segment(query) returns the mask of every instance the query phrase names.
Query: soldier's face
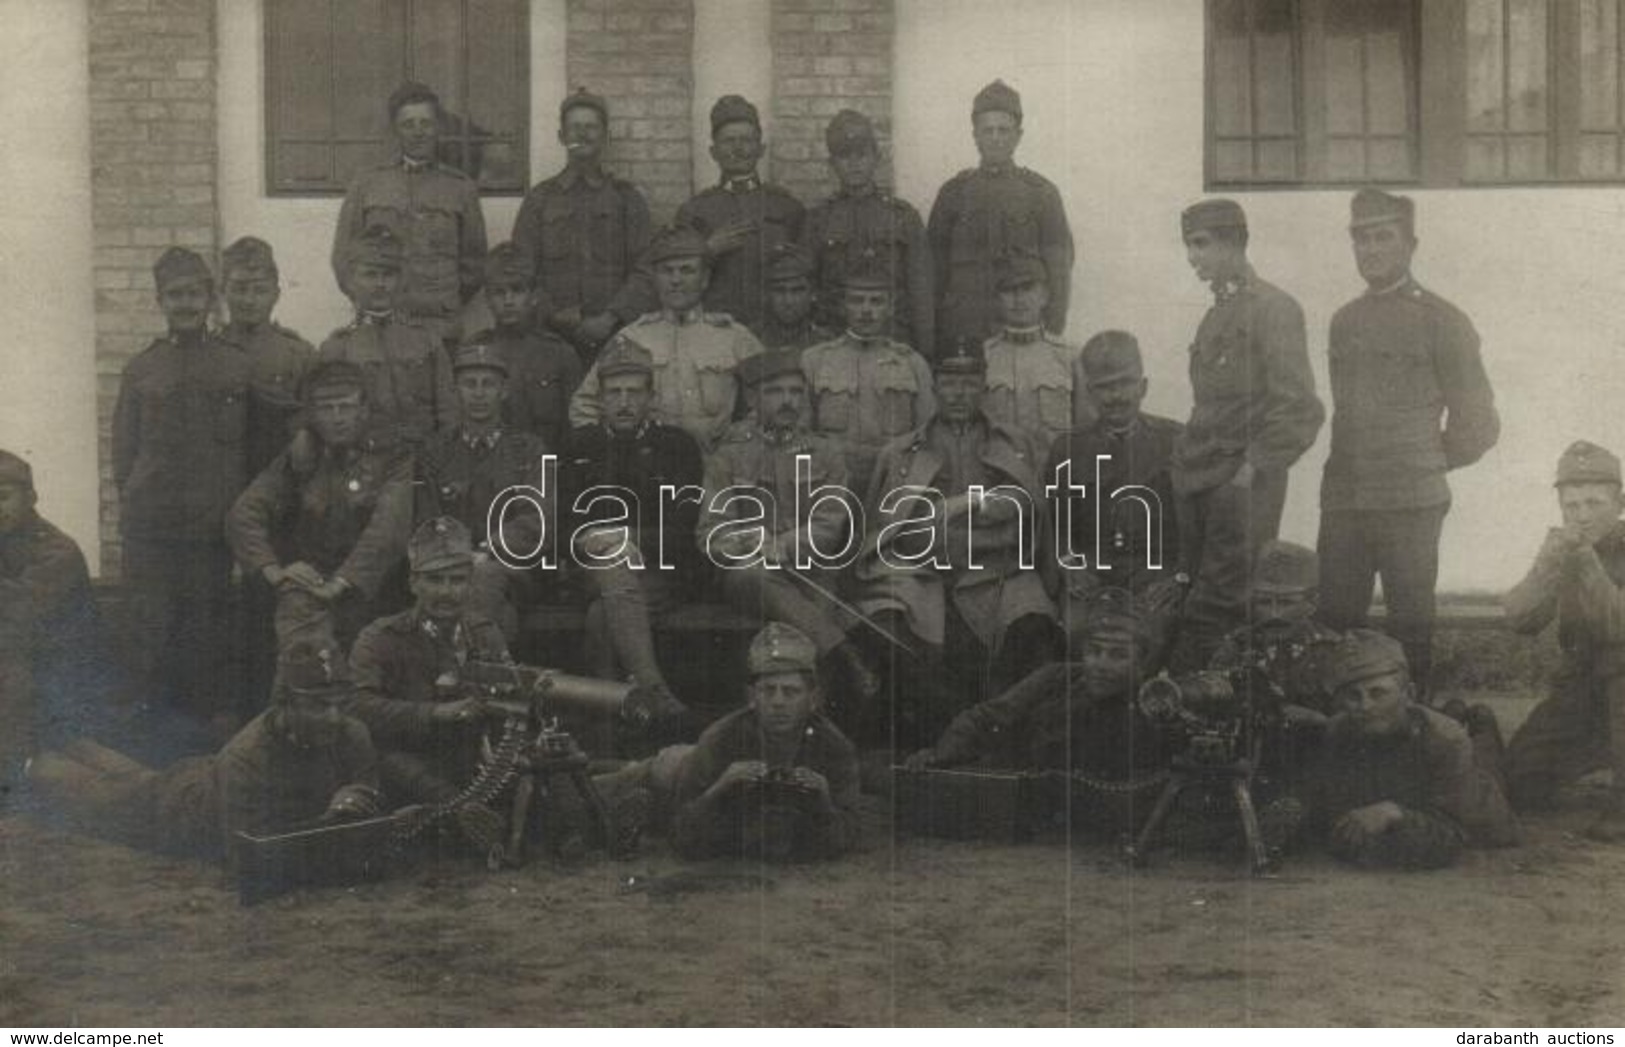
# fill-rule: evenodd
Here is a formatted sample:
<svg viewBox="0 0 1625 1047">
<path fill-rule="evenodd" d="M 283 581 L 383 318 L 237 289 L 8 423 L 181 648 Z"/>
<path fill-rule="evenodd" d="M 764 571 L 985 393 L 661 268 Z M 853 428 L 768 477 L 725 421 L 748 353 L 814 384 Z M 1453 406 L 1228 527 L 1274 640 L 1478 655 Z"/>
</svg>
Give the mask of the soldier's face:
<svg viewBox="0 0 1625 1047">
<path fill-rule="evenodd" d="M 1255 590 L 1249 600 L 1251 617 L 1255 623 L 1290 623 L 1306 620 L 1312 616 L 1317 606 L 1315 594 L 1310 591 L 1275 592 Z"/>
<path fill-rule="evenodd" d="M 366 421 L 367 411 L 362 391 L 352 387 L 339 386 L 328 389 L 318 389 L 313 392 L 309 412 L 309 422 L 319 439 L 328 446 L 341 447 L 353 446 L 359 441 Z"/>
<path fill-rule="evenodd" d="M 596 161 L 601 156 L 607 136 L 607 129 L 600 114 L 595 108 L 579 105 L 564 112 L 559 133 L 559 140 L 566 148 L 572 161 Z"/>
<path fill-rule="evenodd" d="M 1082 658 L 1084 682 L 1092 695 L 1105 696 L 1123 693 L 1132 686 L 1136 661 L 1136 645 L 1130 640 L 1105 636 L 1084 636 Z"/>
<path fill-rule="evenodd" d="M 231 320 L 251 327 L 268 322 L 280 294 L 279 284 L 275 278 L 252 270 L 227 271 L 223 285 L 224 297 Z"/>
<path fill-rule="evenodd" d="M 618 434 L 629 435 L 636 432 L 649 415 L 653 400 L 653 390 L 651 376 L 639 373 L 609 375 L 602 379 L 600 385 L 600 399 L 603 416 L 608 427 Z"/>
<path fill-rule="evenodd" d="M 1413 693 L 1412 685 L 1404 673 L 1398 671 L 1340 685 L 1333 696 L 1342 716 L 1361 734 L 1374 737 L 1397 733 L 1406 726 Z"/>
<path fill-rule="evenodd" d="M 479 425 L 493 425 L 500 419 L 502 405 L 507 396 L 507 379 L 502 373 L 490 368 L 476 367 L 459 370 L 456 375 L 456 388 L 461 417 L 464 422 Z"/>
<path fill-rule="evenodd" d="M 9 483 L 0 483 L 0 534 L 9 534 L 19 530 L 28 519 L 35 504 L 35 492 L 22 484 Z"/>
<path fill-rule="evenodd" d="M 417 161 L 432 160 L 435 156 L 439 130 L 436 108 L 432 103 L 420 102 L 402 106 L 395 115 L 393 129 L 404 156 Z"/>
<path fill-rule="evenodd" d="M 1112 429 L 1122 429 L 1132 422 L 1138 414 L 1148 388 L 1148 381 L 1144 376 L 1125 375 L 1101 381 L 1088 380 L 1085 390 L 1105 425 Z"/>
<path fill-rule="evenodd" d="M 530 312 L 534 304 L 534 297 L 531 287 L 515 281 L 505 281 L 486 287 L 487 301 L 497 325 L 508 327 L 522 326 L 528 323 Z"/>
<path fill-rule="evenodd" d="M 654 266 L 657 292 L 663 307 L 679 313 L 684 312 L 698 305 L 704 294 L 708 280 L 708 271 L 703 259 L 696 257 L 665 259 Z"/>
<path fill-rule="evenodd" d="M 1244 255 L 1243 250 L 1239 244 L 1231 240 L 1219 238 L 1210 230 L 1195 230 L 1184 237 L 1188 263 L 1201 281 L 1209 282 L 1230 277 L 1239 271 Z"/>
<path fill-rule="evenodd" d="M 459 615 L 466 605 L 471 588 L 472 567 L 454 566 L 436 570 L 415 572 L 411 575 L 410 586 L 419 613 L 430 618 L 447 619 Z"/>
<path fill-rule="evenodd" d="M 1602 483 L 1566 484 L 1558 489 L 1559 504 L 1565 526 L 1579 530 L 1587 542 L 1593 544 L 1606 535 L 1625 507 L 1625 497 L 1618 486 Z"/>
<path fill-rule="evenodd" d="M 811 313 L 812 299 L 812 288 L 810 280 L 803 278 L 784 280 L 770 284 L 767 290 L 768 307 L 774 318 L 782 324 L 791 326 L 801 323 Z"/>
<path fill-rule="evenodd" d="M 356 262 L 351 269 L 350 287 L 358 309 L 369 312 L 387 312 L 393 309 L 401 280 L 401 272 L 397 267 L 369 262 Z"/>
<path fill-rule="evenodd" d="M 1371 287 L 1391 287 L 1408 273 L 1417 243 L 1398 220 L 1358 228 L 1350 231 L 1358 272 Z"/>
<path fill-rule="evenodd" d="M 879 159 L 877 150 L 872 146 L 857 147 L 830 154 L 829 163 L 841 186 L 849 190 L 862 190 L 874 184 Z"/>
<path fill-rule="evenodd" d="M 756 712 L 765 732 L 773 737 L 785 737 L 799 732 L 811 717 L 816 705 L 817 691 L 809 675 L 802 672 L 784 672 L 761 675 L 755 678 L 751 686 L 751 706 Z"/>
<path fill-rule="evenodd" d="M 1012 287 L 999 289 L 997 294 L 1005 324 L 1012 328 L 1029 328 L 1041 325 L 1043 320 L 1043 311 L 1049 300 L 1048 286 L 1039 281 L 1032 281 Z"/>
<path fill-rule="evenodd" d="M 940 418 L 952 424 L 964 424 L 974 419 L 979 409 L 986 390 L 985 375 L 944 373 L 936 375 L 935 388 Z"/>
<path fill-rule="evenodd" d="M 887 290 L 875 288 L 847 288 L 843 294 L 843 306 L 847 324 L 852 332 L 860 337 L 876 337 L 884 332 L 891 318 L 891 294 Z"/>
<path fill-rule="evenodd" d="M 297 748 L 310 749 L 330 742 L 339 732 L 343 717 L 332 702 L 323 698 L 296 695 L 285 698 L 277 708 L 276 728 L 286 742 Z"/>
<path fill-rule="evenodd" d="M 714 133 L 710 154 L 724 175 L 728 177 L 744 177 L 753 173 L 763 153 L 763 144 L 761 132 L 754 124 L 747 121 L 735 121 L 723 125 Z"/>
<path fill-rule="evenodd" d="M 205 327 L 213 302 L 213 290 L 211 281 L 203 278 L 194 278 L 167 283 L 158 293 L 158 302 L 170 331 L 177 333 L 202 331 Z"/>
<path fill-rule="evenodd" d="M 989 111 L 976 115 L 973 120 L 973 139 L 983 161 L 990 164 L 1004 164 L 1010 161 L 1022 137 L 1022 129 L 1018 120 L 1013 114 L 995 111 Z"/>
<path fill-rule="evenodd" d="M 769 378 L 758 385 L 755 394 L 758 417 L 764 425 L 784 429 L 795 428 L 805 416 L 807 405 L 807 384 L 803 375 L 790 373 Z"/>
</svg>

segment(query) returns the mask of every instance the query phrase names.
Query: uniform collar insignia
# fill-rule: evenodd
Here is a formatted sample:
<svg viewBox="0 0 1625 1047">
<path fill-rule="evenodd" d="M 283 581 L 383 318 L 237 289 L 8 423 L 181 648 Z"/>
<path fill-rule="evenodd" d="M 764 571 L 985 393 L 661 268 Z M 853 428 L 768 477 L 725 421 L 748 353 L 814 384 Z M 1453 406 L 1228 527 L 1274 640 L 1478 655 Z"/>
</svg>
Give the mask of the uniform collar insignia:
<svg viewBox="0 0 1625 1047">
<path fill-rule="evenodd" d="M 1028 328 L 1005 328 L 1003 333 L 1005 341 L 1015 344 L 1029 344 L 1039 341 L 1044 337 L 1045 331 L 1042 325 Z"/>
<path fill-rule="evenodd" d="M 435 162 L 432 159 L 428 160 L 419 160 L 403 155 L 401 157 L 401 165 L 402 169 L 409 173 L 417 173 L 425 171 L 433 167 Z"/>
<path fill-rule="evenodd" d="M 721 182 L 721 187 L 728 192 L 737 193 L 749 192 L 761 188 L 760 176 L 754 172 L 750 175 L 734 178 L 724 177 Z"/>
</svg>

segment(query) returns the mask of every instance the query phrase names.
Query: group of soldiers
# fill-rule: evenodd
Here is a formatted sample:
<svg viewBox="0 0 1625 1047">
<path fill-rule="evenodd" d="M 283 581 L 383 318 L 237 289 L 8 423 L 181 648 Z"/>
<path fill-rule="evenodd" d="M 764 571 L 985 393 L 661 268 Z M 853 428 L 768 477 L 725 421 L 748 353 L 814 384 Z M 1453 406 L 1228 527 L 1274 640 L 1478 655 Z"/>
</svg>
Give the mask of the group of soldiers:
<svg viewBox="0 0 1625 1047">
<path fill-rule="evenodd" d="M 970 118 L 981 163 L 944 184 L 928 219 L 878 186 L 876 129 L 853 110 L 833 117 L 826 138 L 839 190 L 812 210 L 758 175 L 763 130 L 754 105 L 727 95 L 711 110 L 712 152 L 722 176 L 655 232 L 640 191 L 604 168 L 609 106 L 583 88 L 560 106 L 567 166 L 527 195 L 509 242 L 489 248 L 474 183 L 437 160 L 438 99 L 413 83 L 389 99 L 399 157 L 357 177 L 340 213 L 332 266 L 356 318 L 316 349 L 271 319 L 281 285 L 270 244 L 245 236 L 223 251 L 218 282 L 201 256 L 172 247 L 153 268 L 167 333 L 125 367 L 111 433 L 139 693 L 234 736 L 221 752 L 156 771 L 83 737 L 57 741 L 32 761 L 31 785 L 157 840 L 220 849 L 231 833 L 369 815 L 403 803 L 448 809 L 471 841 L 495 839 L 497 815 L 463 788 L 490 758 L 486 705 L 463 679 L 472 664 L 509 663 L 527 607 L 573 599 L 585 607 L 585 670 L 635 685 L 642 714 L 680 741 L 601 776 L 625 819 L 663 821 L 684 853 L 835 854 L 854 845 L 859 786 L 883 788 L 860 749 L 920 771 L 961 764 L 1065 772 L 1070 817 L 1117 834 L 1143 819 L 1148 789 L 1189 739 L 1137 701 L 1142 685 L 1164 669 L 1189 688 L 1212 672 L 1262 716 L 1261 815 L 1272 848 L 1313 827 L 1361 864 L 1442 865 L 1467 844 L 1516 840 L 1511 807 L 1545 803 L 1573 775 L 1609 763 L 1625 797 L 1624 529 L 1618 458 L 1585 442 L 1565 453 L 1556 478 L 1562 521 L 1507 604 L 1513 626 L 1537 630 L 1556 615 L 1567 662 L 1555 694 L 1505 748 L 1489 710 L 1428 706 L 1438 544 L 1450 497 L 1445 476 L 1493 448 L 1500 427 L 1472 323 L 1410 274 L 1418 239 L 1413 201 L 1373 189 L 1353 195 L 1349 230 L 1364 291 L 1330 326 L 1331 452 L 1322 481 L 1319 553 L 1275 539 L 1291 470 L 1323 426 L 1300 305 L 1249 265 L 1247 216 L 1233 200 L 1202 200 L 1179 216 L 1188 262 L 1215 297 L 1188 350 L 1193 413 L 1184 425 L 1141 410 L 1148 386 L 1137 339 L 1120 330 L 1064 341 L 1074 248 L 1057 188 L 1013 162 L 1023 123 L 1020 95 L 999 81 L 977 93 Z M 0 454 L 0 655 L 8 776 L 38 748 L 27 727 L 75 652 L 63 639 L 88 615 L 88 573 L 73 543 L 34 513 L 33 475 L 21 458 Z M 747 702 L 706 726 L 696 710 L 734 697 L 677 693 L 656 641 L 660 622 L 701 600 L 723 600 L 761 625 L 749 651 Z M 227 683 L 221 656 L 244 636 L 249 662 L 275 668 L 269 688 Z M 1365 621 L 1380 576 L 1386 635 Z M 1624 806 L 1596 826 L 1609 839 L 1625 829 Z M 230 322 L 211 327 L 218 287 Z"/>
</svg>

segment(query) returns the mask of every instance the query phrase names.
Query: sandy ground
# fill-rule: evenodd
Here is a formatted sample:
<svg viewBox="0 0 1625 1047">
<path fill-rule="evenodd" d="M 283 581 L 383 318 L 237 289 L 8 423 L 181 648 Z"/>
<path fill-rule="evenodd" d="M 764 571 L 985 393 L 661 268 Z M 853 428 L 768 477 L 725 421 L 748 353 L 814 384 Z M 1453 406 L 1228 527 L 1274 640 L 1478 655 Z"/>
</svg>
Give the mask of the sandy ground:
<svg viewBox="0 0 1625 1047">
<path fill-rule="evenodd" d="M 847 861 L 814 867 L 682 866 L 657 845 L 638 861 L 560 868 L 543 861 L 493 876 L 468 863 L 434 863 L 388 883 L 295 894 L 244 910 L 219 872 L 48 829 L 22 818 L 0 819 L 0 1026 L 713 1024 L 826 1025 L 1276 1025 L 1595 1026 L 1625 1022 L 1625 850 L 1582 840 L 1588 796 L 1570 810 L 1530 824 L 1525 847 L 1470 854 L 1458 868 L 1422 874 L 1357 873 L 1314 854 L 1293 859 L 1276 879 L 1255 880 L 1225 857 L 1159 854 L 1147 869 L 1128 870 L 1108 845 L 1055 842 L 1012 846 L 894 838 L 885 801 L 871 799 L 869 848 Z"/>
</svg>

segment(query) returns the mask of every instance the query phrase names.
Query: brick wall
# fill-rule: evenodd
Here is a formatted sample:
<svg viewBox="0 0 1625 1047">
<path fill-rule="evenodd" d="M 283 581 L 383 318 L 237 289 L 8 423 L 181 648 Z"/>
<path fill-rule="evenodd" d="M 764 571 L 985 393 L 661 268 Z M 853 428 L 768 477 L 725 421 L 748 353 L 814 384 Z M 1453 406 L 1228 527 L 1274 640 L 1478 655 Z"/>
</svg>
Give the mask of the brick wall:
<svg viewBox="0 0 1625 1047">
<path fill-rule="evenodd" d="M 568 91 L 584 86 L 606 98 L 610 109 L 610 142 L 606 165 L 620 176 L 636 183 L 645 193 L 657 224 L 666 222 L 692 193 L 691 113 L 693 84 L 691 67 L 694 27 L 693 0 L 568 0 L 566 44 Z M 535 114 L 536 134 L 548 134 L 556 127 L 555 114 Z M 538 179 L 552 172 L 536 172 Z"/>
<path fill-rule="evenodd" d="M 874 120 L 880 137 L 883 166 L 878 176 L 883 185 L 889 183 L 894 16 L 892 0 L 772 0 L 772 34 L 774 95 L 771 152 L 773 177 L 809 205 L 828 197 L 835 184 L 827 165 L 824 131 L 831 116 L 845 107 L 860 111 Z"/>
<path fill-rule="evenodd" d="M 108 434 L 122 366 L 165 326 L 155 303 L 150 267 L 165 247 L 174 244 L 196 249 L 213 263 L 217 246 L 214 0 L 90 0 L 89 41 L 92 183 L 99 434 L 102 487 L 102 558 L 104 574 L 118 573 L 117 495 L 111 480 Z"/>
</svg>

